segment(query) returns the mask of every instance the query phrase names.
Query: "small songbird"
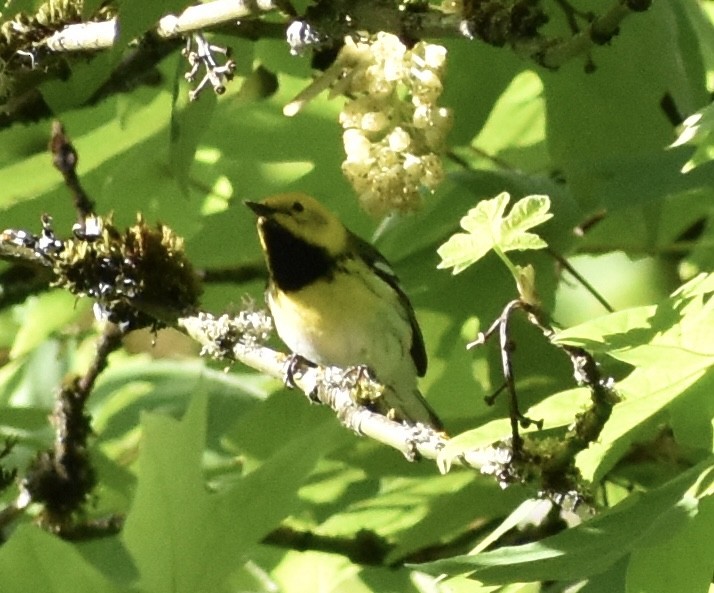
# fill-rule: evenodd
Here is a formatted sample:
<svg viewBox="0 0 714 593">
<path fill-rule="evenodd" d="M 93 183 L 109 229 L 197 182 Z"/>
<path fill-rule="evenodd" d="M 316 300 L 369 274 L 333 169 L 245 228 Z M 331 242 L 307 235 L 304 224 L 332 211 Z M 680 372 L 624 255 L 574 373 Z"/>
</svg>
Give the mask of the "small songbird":
<svg viewBox="0 0 714 593">
<path fill-rule="evenodd" d="M 259 203 L 245 202 L 258 216 L 258 232 L 270 275 L 267 293 L 267 301 L 279 336 L 294 353 L 316 364 L 346 368 L 364 364 L 385 388 L 383 395 L 373 404 L 374 409 L 399 421 L 424 424 L 441 431 L 442 423 L 418 390 L 416 377 L 425 375 L 427 358 L 422 335 L 412 307 L 387 261 L 375 248 L 346 229 L 339 219 L 312 197 L 297 192 L 270 197 Z"/>
</svg>

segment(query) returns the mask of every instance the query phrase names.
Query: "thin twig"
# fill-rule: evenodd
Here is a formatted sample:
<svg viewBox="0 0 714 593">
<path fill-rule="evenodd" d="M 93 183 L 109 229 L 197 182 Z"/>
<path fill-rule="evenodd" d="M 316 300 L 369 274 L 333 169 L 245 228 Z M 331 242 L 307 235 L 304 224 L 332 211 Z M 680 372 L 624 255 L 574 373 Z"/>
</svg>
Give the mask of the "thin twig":
<svg viewBox="0 0 714 593">
<path fill-rule="evenodd" d="M 534 420 L 527 417 L 520 411 L 515 384 L 515 377 L 512 360 L 512 354 L 514 346 L 509 334 L 509 322 L 512 315 L 517 309 L 525 308 L 526 304 L 518 298 L 509 302 L 502 312 L 485 333 L 479 333 L 478 339 L 471 343 L 467 347 L 483 344 L 498 328 L 502 368 L 505 384 L 484 399 L 488 405 L 493 405 L 497 396 L 505 389 L 509 392 L 509 417 L 511 426 L 513 455 L 518 456 L 522 451 L 523 440 L 519 432 L 519 427 L 526 428 L 533 424 L 537 425 L 540 430 L 543 424 L 543 420 Z"/>
<path fill-rule="evenodd" d="M 613 37 L 617 35 L 622 21 L 633 12 L 641 12 L 649 8 L 650 0 L 643 0 L 639 2 L 627 0 L 616 0 L 603 15 L 594 17 L 590 24 L 579 33 L 567 39 L 545 45 L 541 45 L 538 40 L 515 45 L 516 50 L 527 55 L 543 66 L 550 69 L 557 69 L 575 57 L 581 55 L 586 55 L 595 45 L 603 45 L 611 41 Z"/>
<path fill-rule="evenodd" d="M 208 268 L 198 271 L 198 273 L 204 283 L 224 283 L 243 284 L 254 280 L 258 280 L 267 278 L 267 271 L 264 263 L 257 263 L 255 264 L 247 264 L 235 267 L 213 268 Z"/>
<path fill-rule="evenodd" d="M 37 456 L 21 483 L 21 497 L 44 504 L 44 520 L 54 528 L 68 525 L 72 515 L 86 500 L 96 482 L 96 476 L 88 454 L 88 439 L 91 434 L 90 418 L 85 409 L 86 402 L 99 375 L 106 366 L 108 355 L 119 347 L 124 333 L 120 326 L 107 323 L 97 344 L 97 349 L 91 364 L 83 376 L 69 378 L 58 392 L 51 419 L 55 432 L 54 446 Z M 83 189 L 76 171 L 78 156 L 59 122 L 53 122 L 50 146 L 54 165 L 62 174 L 66 184 L 72 195 L 82 231 L 86 230 L 85 225 L 94 215 L 94 204 Z M 19 254 L 32 258 L 32 262 L 53 267 L 54 274 L 58 274 L 59 262 L 67 250 L 68 244 L 58 240 L 53 233 L 51 217 L 43 215 L 41 235 L 11 231 L 3 232 L 0 238 L 16 245 Z M 74 226 L 75 237 L 80 241 L 77 225 Z"/>
<path fill-rule="evenodd" d="M 53 121 L 49 148 L 53 158 L 53 164 L 62 174 L 66 185 L 71 193 L 80 223 L 84 223 L 86 219 L 94 213 L 94 203 L 88 196 L 82 187 L 78 177 L 76 169 L 78 161 L 78 155 L 65 132 L 64 128 L 59 121 Z"/>
<path fill-rule="evenodd" d="M 566 258 L 548 246 L 547 251 L 558 263 L 561 266 L 571 274 L 609 313 L 615 312 L 614 309 L 609 303 L 590 282 L 575 269 Z"/>
<path fill-rule="evenodd" d="M 578 17 L 588 22 L 592 20 L 594 16 L 592 13 L 588 13 L 577 9 L 567 0 L 555 0 L 556 4 L 560 7 L 564 14 L 566 20 L 570 29 L 573 34 L 580 32 L 580 28 L 577 21 Z"/>
</svg>

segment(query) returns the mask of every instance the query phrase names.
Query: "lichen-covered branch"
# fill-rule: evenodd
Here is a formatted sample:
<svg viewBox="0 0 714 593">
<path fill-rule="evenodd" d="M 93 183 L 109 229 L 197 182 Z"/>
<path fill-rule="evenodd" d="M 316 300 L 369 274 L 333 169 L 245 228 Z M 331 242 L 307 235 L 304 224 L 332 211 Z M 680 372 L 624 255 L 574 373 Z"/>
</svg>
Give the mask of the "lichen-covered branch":
<svg viewBox="0 0 714 593">
<path fill-rule="evenodd" d="M 413 426 L 393 421 L 382 415 L 371 411 L 366 403 L 375 396 L 381 387 L 364 374 L 351 369 L 342 369 L 334 367 L 318 367 L 300 362 L 296 365 L 290 356 L 263 346 L 272 324 L 265 313 L 248 309 L 235 316 L 225 315 L 218 317 L 202 313 L 179 319 L 177 326 L 202 345 L 204 354 L 223 360 L 237 360 L 265 374 L 284 380 L 289 364 L 292 370 L 291 382 L 311 400 L 329 406 L 345 426 L 358 434 L 369 437 L 398 450 L 411 460 L 422 458 L 435 459 L 445 440 L 444 435 L 424 426 Z"/>
<path fill-rule="evenodd" d="M 262 13 L 273 11 L 279 9 L 279 3 L 272 0 L 213 0 L 208 2 L 189 7 L 179 15 L 168 14 L 159 20 L 155 32 L 160 38 L 175 38 L 190 32 L 199 31 L 224 23 L 237 21 L 241 19 L 257 16 Z M 115 16 L 107 21 L 72 24 L 55 33 L 44 41 L 44 45 L 52 52 L 94 51 L 112 47 L 118 38 L 118 21 Z"/>
</svg>

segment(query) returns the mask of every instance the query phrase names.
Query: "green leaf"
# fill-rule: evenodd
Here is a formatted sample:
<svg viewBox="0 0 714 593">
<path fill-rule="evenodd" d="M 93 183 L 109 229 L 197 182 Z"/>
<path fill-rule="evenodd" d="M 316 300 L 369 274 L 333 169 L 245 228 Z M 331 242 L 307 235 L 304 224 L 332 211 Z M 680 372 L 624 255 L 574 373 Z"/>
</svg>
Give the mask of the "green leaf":
<svg viewBox="0 0 714 593">
<path fill-rule="evenodd" d="M 510 196 L 507 192 L 503 192 L 492 199 L 481 201 L 476 207 L 472 209 L 462 218 L 460 223 L 463 229 L 472 234 L 483 233 L 491 236 L 495 243 L 500 241 L 501 229 L 505 211 L 510 200 Z"/>
<path fill-rule="evenodd" d="M 210 394 L 207 434 L 207 447 L 218 451 L 229 427 L 255 407 L 267 395 L 269 379 L 252 373 L 225 372 L 213 369 L 203 360 L 169 359 L 154 360 L 145 356 L 135 356 L 125 359 L 117 359 L 120 353 L 116 353 L 112 364 L 102 374 L 92 395 L 93 426 L 101 442 L 115 442 L 132 433 L 140 422 L 142 413 L 149 409 L 159 409 L 166 415 L 178 416 L 184 411 L 193 394 L 198 390 L 204 390 Z M 159 346 L 169 336 L 158 335 Z M 128 446 L 134 448 L 134 443 L 130 437 Z"/>
<path fill-rule="evenodd" d="M 651 546 L 655 533 L 661 540 L 669 540 L 684 529 L 702 505 L 701 497 L 708 496 L 709 489 L 699 493 L 699 483 L 709 479 L 714 463 L 711 459 L 684 473 L 676 479 L 653 491 L 640 495 L 632 495 L 626 501 L 582 524 L 537 542 L 516 546 L 508 546 L 493 551 L 472 555 L 465 555 L 420 565 L 419 569 L 434 575 L 445 573 L 449 575 L 470 573 L 484 583 L 501 583 L 580 579 L 603 572 L 633 551 Z M 687 538 L 685 550 L 695 542 Z"/>
<path fill-rule="evenodd" d="M 145 414 L 142 423 L 144 430 L 136 496 L 125 525 L 123 539 L 139 571 L 142 587 L 153 592 L 196 593 L 216 591 L 235 568 L 242 555 L 254 546 L 288 514 L 294 511 L 298 503 L 297 491 L 319 457 L 329 450 L 336 430 L 342 430 L 336 421 L 290 441 L 256 470 L 238 480 L 235 485 L 215 495 L 210 495 L 205 488 L 200 465 L 205 443 L 206 397 L 199 391 L 182 421 L 153 414 Z"/>
<path fill-rule="evenodd" d="M 437 496 L 425 497 L 427 511 L 424 517 L 411 526 L 390 537 L 396 544 L 386 560 L 387 564 L 405 557 L 409 554 L 430 545 L 437 545 L 441 541 L 447 541 L 462 531 L 463 527 L 475 520 L 494 520 L 509 512 L 513 506 L 522 500 L 523 492 L 517 487 L 504 492 L 492 479 L 481 476 L 453 479 L 459 472 L 454 472 L 449 476 L 439 476 L 434 492 Z M 400 501 L 402 505 L 408 504 L 408 491 L 404 500 Z M 394 522 L 394 517 L 384 517 L 390 523 Z M 479 501 L 478 509 L 473 503 L 474 499 Z M 394 503 L 395 510 L 399 507 Z M 385 507 L 389 506 L 385 500 Z"/>
<path fill-rule="evenodd" d="M 140 0 L 123 0 L 119 5 L 119 34 L 116 46 L 123 46 L 136 37 L 157 25 L 160 18 L 169 14 L 179 14 L 187 6 L 192 3 L 187 0 L 155 0 L 151 2 L 144 2 Z"/>
<path fill-rule="evenodd" d="M 27 354 L 55 332 L 64 327 L 70 322 L 85 313 L 89 307 L 90 302 L 87 298 L 78 302 L 77 297 L 67 292 L 57 290 L 27 299 L 17 311 L 17 315 L 21 320 L 21 324 L 10 353 L 10 358 L 15 359 Z"/>
<path fill-rule="evenodd" d="M 210 551 L 210 561 L 204 565 L 197 591 L 213 592 L 217 590 L 225 577 L 234 569 L 236 561 L 253 548 L 287 516 L 299 508 L 298 490 L 321 457 L 331 451 L 334 442 L 341 443 L 335 436 L 344 429 L 331 419 L 315 431 L 307 431 L 297 438 L 289 440 L 267 461 L 237 482 L 234 487 L 218 495 L 214 515 L 211 519 L 212 526 L 205 530 L 209 532 L 207 547 Z"/>
<path fill-rule="evenodd" d="M 700 502 L 697 510 L 684 525 L 673 534 L 661 533 L 649 540 L 650 545 L 642 546 L 633 552 L 627 571 L 627 584 L 626 593 L 670 593 L 676 591 L 688 592 L 707 591 L 711 582 L 714 560 L 711 553 L 711 534 L 714 529 L 714 498 L 710 496 Z"/>
<path fill-rule="evenodd" d="M 692 169 L 706 162 L 711 161 L 713 157 L 714 139 L 714 106 L 708 105 L 707 107 L 690 116 L 681 124 L 678 138 L 672 143 L 671 147 L 677 147 L 683 145 L 690 145 L 695 147 L 695 150 L 691 157 L 684 167 L 684 171 Z"/>
<path fill-rule="evenodd" d="M 511 82 L 524 68 L 524 63 L 513 55 L 486 44 L 467 44 L 458 39 L 445 39 L 439 40 L 448 50 L 448 68 L 451 73 L 468 72 L 472 75 L 465 77 L 459 77 L 460 84 L 447 83 L 444 88 L 443 101 L 445 106 L 451 107 L 454 111 L 454 125 L 450 133 L 450 141 L 456 145 L 467 145 L 484 127 L 496 103 L 504 93 Z M 468 103 L 469 109 L 461 109 L 461 106 Z M 479 97 L 479 101 L 472 101 L 475 95 Z"/>
<path fill-rule="evenodd" d="M 94 121 L 94 125 L 79 134 L 78 128 L 86 126 L 82 121 L 82 115 L 92 121 L 92 115 L 96 113 L 97 117 L 106 117 L 108 108 L 102 105 L 92 109 L 79 111 L 64 118 L 66 128 L 79 155 L 78 172 L 84 183 L 89 175 L 110 159 L 138 145 L 143 141 L 166 127 L 165 115 L 168 111 L 169 101 L 169 93 L 157 93 L 144 90 L 140 95 L 144 102 L 126 120 L 112 119 L 100 122 Z M 5 190 L 0 198 L 0 208 L 4 209 L 23 201 L 28 201 L 61 185 L 62 181 L 58 172 L 50 165 L 51 161 L 45 145 L 35 153 L 24 158 L 12 160 L 0 169 L 0 184 Z"/>
<path fill-rule="evenodd" d="M 158 593 L 197 592 L 203 569 L 213 552 L 207 545 L 210 536 L 211 518 L 214 514 L 215 503 L 210 500 L 202 479 L 200 462 L 205 440 L 206 396 L 200 393 L 194 398 L 182 422 L 155 414 L 145 414 L 141 421 L 144 431 L 139 467 L 137 492 L 122 534 L 123 540 L 139 571 L 141 584 L 146 590 Z"/>
<path fill-rule="evenodd" d="M 591 56 L 597 72 L 587 74 L 581 60 L 572 60 L 556 73 L 543 72 L 548 128 L 548 147 L 556 170 L 561 170 L 585 212 L 607 205 L 609 211 L 630 207 L 633 203 L 652 204 L 653 196 L 649 190 L 661 182 L 661 171 L 667 170 L 668 183 L 677 179 L 675 167 L 664 167 L 670 155 L 663 148 L 672 141 L 672 125 L 661 106 L 665 99 L 670 99 L 678 113 L 689 114 L 708 102 L 700 46 L 685 19 L 679 17 L 681 3 L 659 3 L 635 19 L 627 19 L 627 33 L 618 37 L 618 43 L 595 49 Z M 651 231 L 655 230 L 651 221 L 646 221 Z"/>
<path fill-rule="evenodd" d="M 510 167 L 524 171 L 542 171 L 550 165 L 545 138 L 545 110 L 542 80 L 534 70 L 526 70 L 513 77 L 508 87 L 499 98 L 488 117 L 488 121 L 481 128 L 472 144 L 479 151 L 471 157 L 482 156 L 483 165 L 488 166 L 486 161 L 490 158 L 497 157 L 499 161 L 508 163 Z M 481 158 L 477 162 L 481 164 Z"/>
<path fill-rule="evenodd" d="M 683 286 L 666 301 L 655 307 L 646 307 L 615 313 L 570 329 L 558 336 L 558 341 L 602 352 L 636 367 L 634 371 L 614 386 L 624 400 L 616 405 L 598 440 L 578 456 L 578 465 L 586 479 L 597 480 L 608 472 L 650 422 L 656 422 L 658 414 L 694 391 L 710 390 L 714 384 L 714 353 L 711 348 L 711 336 L 714 331 L 714 275 L 702 274 Z"/>
<path fill-rule="evenodd" d="M 83 592 L 104 593 L 115 593 L 120 590 L 83 558 L 72 545 L 32 525 L 21 525 L 13 534 L 9 541 L 0 548 L 0 574 L 2 574 L 2 593 L 26 593 L 32 591 L 50 591 L 54 593 L 74 593 Z"/>
<path fill-rule="evenodd" d="M 540 249 L 546 246 L 545 242 L 539 237 L 525 231 L 548 221 L 553 215 L 549 212 L 550 202 L 549 196 L 536 195 L 526 197 L 516 202 L 509 213 L 503 221 L 502 235 L 504 244 L 500 247 L 505 251 L 512 250 Z"/>
<path fill-rule="evenodd" d="M 117 61 L 117 57 L 110 52 L 96 54 L 96 58 L 87 63 L 77 62 L 72 64 L 71 74 L 68 78 L 48 80 L 38 87 L 43 97 L 54 113 L 58 114 L 79 106 L 87 102 L 106 80 Z"/>
<path fill-rule="evenodd" d="M 503 216 L 511 196 L 504 192 L 490 200 L 484 200 L 470 210 L 461 220 L 461 226 L 468 233 L 458 233 L 453 236 L 437 250 L 442 259 L 439 268 L 454 268 L 452 273 L 457 274 L 481 258 L 493 248 L 501 252 L 517 250 L 542 249 L 548 245 L 539 237 L 526 231 L 552 218 L 549 197 L 540 195 L 528 196 L 517 201 L 507 216 Z"/>
<path fill-rule="evenodd" d="M 188 86 L 181 73 L 186 63 L 180 54 L 177 58 L 177 69 L 171 117 L 171 128 L 169 151 L 169 161 L 171 170 L 178 181 L 181 188 L 186 192 L 192 165 L 198 145 L 208 128 L 217 103 L 216 93 L 207 92 L 194 101 L 187 100 Z"/>
<path fill-rule="evenodd" d="M 45 407 L 49 412 L 54 403 L 54 395 L 63 378 L 70 369 L 74 352 L 64 348 L 62 341 L 55 339 L 48 339 L 39 344 L 36 348 L 20 359 L 3 368 L 0 374 L 0 400 L 18 405 Z"/>
</svg>

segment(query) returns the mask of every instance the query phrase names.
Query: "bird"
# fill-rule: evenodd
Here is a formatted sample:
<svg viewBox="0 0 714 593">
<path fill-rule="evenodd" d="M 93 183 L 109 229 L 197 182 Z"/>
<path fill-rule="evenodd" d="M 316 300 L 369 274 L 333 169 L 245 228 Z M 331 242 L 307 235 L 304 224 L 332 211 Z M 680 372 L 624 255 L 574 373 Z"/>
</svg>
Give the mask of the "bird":
<svg viewBox="0 0 714 593">
<path fill-rule="evenodd" d="M 412 425 L 420 424 L 441 431 L 444 426 L 436 413 L 419 391 L 416 378 L 424 375 L 427 368 L 427 355 L 422 334 L 412 306 L 390 265 L 375 247 L 347 229 L 337 217 L 313 197 L 302 193 L 284 193 L 269 197 L 260 202 L 244 201 L 256 215 L 258 235 L 269 273 L 266 299 L 278 336 L 294 354 L 316 365 L 341 367 L 367 367 L 385 390 L 371 405 L 372 409 L 394 420 Z"/>
</svg>

